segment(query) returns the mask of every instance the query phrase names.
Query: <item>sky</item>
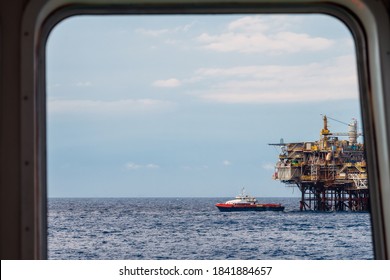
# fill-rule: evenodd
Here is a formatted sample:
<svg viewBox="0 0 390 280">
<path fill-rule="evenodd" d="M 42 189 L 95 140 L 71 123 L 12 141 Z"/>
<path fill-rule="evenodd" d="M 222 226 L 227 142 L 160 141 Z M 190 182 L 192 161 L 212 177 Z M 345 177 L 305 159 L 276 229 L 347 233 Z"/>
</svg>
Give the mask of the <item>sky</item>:
<svg viewBox="0 0 390 280">
<path fill-rule="evenodd" d="M 285 142 L 318 141 L 322 123 L 321 113 L 348 124 L 352 118 L 360 119 L 355 52 L 352 36 L 346 27 L 337 19 L 324 15 L 131 15 L 125 16 L 75 16 L 62 21 L 51 32 L 46 47 L 48 197 L 229 197 L 237 195 L 244 186 L 248 193 L 258 197 L 298 197 L 299 191 L 271 179 L 279 152 L 271 143 L 278 143 L 282 137 Z M 331 119 L 328 126 L 332 132 L 346 132 L 348 127 Z"/>
</svg>

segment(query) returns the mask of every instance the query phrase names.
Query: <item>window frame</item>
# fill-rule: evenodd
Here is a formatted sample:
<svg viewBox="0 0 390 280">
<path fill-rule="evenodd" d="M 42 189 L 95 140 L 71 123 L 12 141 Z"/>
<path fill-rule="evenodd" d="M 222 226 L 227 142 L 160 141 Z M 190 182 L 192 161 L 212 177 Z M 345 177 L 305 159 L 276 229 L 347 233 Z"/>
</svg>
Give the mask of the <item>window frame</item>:
<svg viewBox="0 0 390 280">
<path fill-rule="evenodd" d="M 241 14 L 284 13 L 299 14 L 322 13 L 338 18 L 349 28 L 355 41 L 359 81 L 360 100 L 363 122 L 368 168 L 375 257 L 379 259 L 389 258 L 390 246 L 390 204 L 386 204 L 383 198 L 390 197 L 390 175 L 389 170 L 390 144 L 389 140 L 390 112 L 385 109 L 390 107 L 390 82 L 383 78 L 390 76 L 390 44 L 388 36 L 379 36 L 388 33 L 389 15 L 381 2 L 368 0 L 356 1 L 333 0 L 329 1 L 309 0 L 282 0 L 278 1 L 256 0 L 239 1 L 235 0 L 216 1 L 200 0 L 172 0 L 168 1 L 148 0 L 30 0 L 23 15 L 21 31 L 21 94 L 20 99 L 21 117 L 20 161 L 21 183 L 21 238 L 22 258 L 47 259 L 47 224 L 46 157 L 46 112 L 45 51 L 47 38 L 54 26 L 66 18 L 76 15 L 98 15 L 177 14 Z M 381 59 L 382 54 L 386 54 L 386 60 Z"/>
</svg>

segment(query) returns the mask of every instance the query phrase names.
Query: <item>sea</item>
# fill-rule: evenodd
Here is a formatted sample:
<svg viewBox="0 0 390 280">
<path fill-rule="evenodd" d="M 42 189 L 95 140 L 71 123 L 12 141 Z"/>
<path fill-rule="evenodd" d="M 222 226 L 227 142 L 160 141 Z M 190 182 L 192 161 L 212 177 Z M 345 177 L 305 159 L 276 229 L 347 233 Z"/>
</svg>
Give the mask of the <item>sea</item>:
<svg viewBox="0 0 390 280">
<path fill-rule="evenodd" d="M 371 229 L 370 215 L 366 212 L 299 212 L 299 198 L 258 198 L 260 203 L 281 203 L 287 208 L 282 212 L 220 212 L 214 204 L 231 198 L 48 198 L 48 258 L 63 260 L 219 260 L 223 259 L 240 260 L 330 260 L 337 259 L 365 260 L 374 258 Z"/>
</svg>

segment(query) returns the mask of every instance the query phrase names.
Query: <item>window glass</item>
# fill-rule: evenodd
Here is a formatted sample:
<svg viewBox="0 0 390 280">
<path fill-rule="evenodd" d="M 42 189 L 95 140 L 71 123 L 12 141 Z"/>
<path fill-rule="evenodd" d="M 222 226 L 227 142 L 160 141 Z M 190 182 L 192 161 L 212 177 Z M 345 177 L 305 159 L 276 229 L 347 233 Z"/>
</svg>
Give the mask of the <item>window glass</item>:
<svg viewBox="0 0 390 280">
<path fill-rule="evenodd" d="M 354 43 L 351 34 L 340 21 L 325 15 L 155 15 L 151 16 L 78 16 L 64 20 L 51 32 L 46 49 L 48 174 L 48 255 L 50 259 L 373 259 L 370 218 L 365 202 L 368 196 L 364 160 L 359 155 L 363 146 Z M 221 212 L 215 205 L 233 199 L 242 192 L 257 198 L 257 204 L 282 204 L 284 211 L 257 211 Z M 334 181 L 321 179 L 322 189 L 313 188 L 322 175 Z M 350 140 L 351 130 L 356 131 L 356 142 Z M 351 187 L 360 189 L 353 193 L 345 191 Z M 316 151 L 327 148 L 327 154 Z M 344 189 L 332 188 L 337 183 Z"/>
</svg>

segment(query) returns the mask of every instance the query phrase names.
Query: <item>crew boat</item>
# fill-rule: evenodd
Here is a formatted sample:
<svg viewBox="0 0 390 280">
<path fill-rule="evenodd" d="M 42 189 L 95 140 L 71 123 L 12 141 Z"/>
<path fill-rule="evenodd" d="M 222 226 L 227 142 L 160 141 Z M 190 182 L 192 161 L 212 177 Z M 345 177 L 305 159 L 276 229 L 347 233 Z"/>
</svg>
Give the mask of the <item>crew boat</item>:
<svg viewBox="0 0 390 280">
<path fill-rule="evenodd" d="M 224 203 L 218 203 L 215 205 L 221 212 L 244 211 L 283 211 L 285 207 L 280 204 L 275 204 L 271 203 L 263 204 L 257 203 L 256 198 L 245 194 L 245 188 L 242 188 L 242 192 L 232 200 L 227 201 Z"/>
</svg>

